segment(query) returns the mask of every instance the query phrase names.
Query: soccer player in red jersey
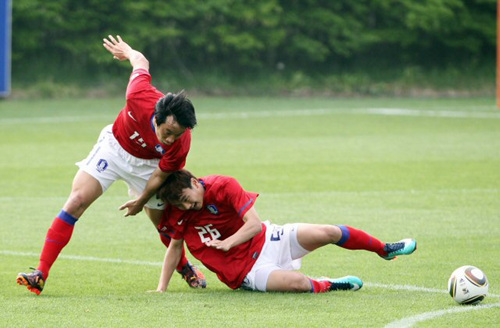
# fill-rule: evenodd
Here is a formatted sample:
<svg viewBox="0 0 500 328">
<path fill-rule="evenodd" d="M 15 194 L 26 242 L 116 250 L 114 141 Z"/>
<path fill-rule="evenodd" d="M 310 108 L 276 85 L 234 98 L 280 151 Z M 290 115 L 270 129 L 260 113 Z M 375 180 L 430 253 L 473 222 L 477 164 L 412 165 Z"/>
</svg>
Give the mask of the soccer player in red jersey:
<svg viewBox="0 0 500 328">
<path fill-rule="evenodd" d="M 138 197 L 122 205 L 119 209 L 127 209 L 125 216 L 138 214 L 143 208 L 155 226 L 160 223 L 165 205 L 161 200 L 154 197 L 159 187 L 171 173 L 184 167 L 191 143 L 191 130 L 197 123 L 194 107 L 184 93 L 164 95 L 152 85 L 148 61 L 143 54 L 133 49 L 118 36 L 116 40 L 111 34 L 108 39 L 103 39 L 103 46 L 119 61 L 129 60 L 133 70 L 131 74 L 126 92 L 126 104 L 119 114 L 113 125 L 106 126 L 102 131 L 96 144 L 86 159 L 77 163 L 79 170 L 74 178 L 71 192 L 59 215 L 55 218 L 48 232 L 38 266 L 32 273 L 20 273 L 16 281 L 38 295 L 42 291 L 52 266 L 60 253 L 70 240 L 75 224 L 87 208 L 109 188 L 114 181 L 121 179 L 128 184 L 130 196 Z M 191 265 L 183 253 L 175 267 L 191 287 L 206 287 L 205 277 L 195 266 Z M 170 236 L 164 232 L 160 232 L 160 238 L 167 247 L 170 242 Z"/>
<path fill-rule="evenodd" d="M 365 250 L 373 252 L 389 261 L 400 255 L 407 255 L 416 251 L 416 241 L 412 239 L 404 239 L 395 243 L 384 243 L 365 232 L 345 225 L 325 225 L 298 223 L 280 226 L 261 221 L 254 207 L 258 194 L 244 190 L 236 179 L 225 176 L 213 175 L 197 179 L 189 171 L 181 170 L 171 174 L 157 193 L 167 204 L 159 230 L 169 232 L 173 239 L 166 253 L 157 291 L 162 292 L 166 291 L 176 265 L 182 255 L 184 241 L 194 257 L 200 260 L 207 268 L 216 273 L 219 279 L 232 289 L 239 288 L 262 291 L 299 292 L 311 292 L 318 293 L 336 290 L 359 290 L 363 284 L 360 278 L 353 276 L 347 276 L 335 279 L 327 278 L 313 279 L 297 271 L 301 267 L 301 258 L 314 250 L 325 245 L 332 244 L 351 250 Z"/>
</svg>

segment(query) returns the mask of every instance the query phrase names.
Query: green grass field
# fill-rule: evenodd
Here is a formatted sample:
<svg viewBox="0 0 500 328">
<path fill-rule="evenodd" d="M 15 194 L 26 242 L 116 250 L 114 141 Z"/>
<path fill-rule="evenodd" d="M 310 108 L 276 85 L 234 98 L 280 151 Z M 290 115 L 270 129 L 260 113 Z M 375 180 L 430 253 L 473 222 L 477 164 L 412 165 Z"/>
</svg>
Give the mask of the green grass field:
<svg viewBox="0 0 500 328">
<path fill-rule="evenodd" d="M 0 261 L 0 326 L 5 327 L 181 327 L 331 327 L 494 327 L 500 323 L 500 112 L 496 110 L 493 99 L 418 100 L 396 99 L 353 99 L 193 98 L 199 119 L 187 165 L 195 175 L 222 174 L 235 176 L 246 189 L 261 193 L 256 205 L 261 218 L 275 223 L 304 222 L 350 225 L 364 230 L 387 242 L 414 236 L 418 241 L 418 249 L 413 255 L 388 262 L 371 253 L 345 250 L 334 246 L 323 248 L 304 258 L 302 272 L 312 276 L 328 275 L 333 277 L 353 274 L 363 279 L 365 286 L 359 292 L 340 292 L 317 295 L 307 294 L 256 293 L 230 290 L 205 269 L 209 285 L 206 290 L 192 290 L 176 275 L 166 294 L 146 293 L 156 287 L 164 249 L 145 213 L 126 219 L 117 208 L 128 199 L 126 184 L 118 182 L 88 210 L 77 224 L 72 239 L 53 268 L 43 294 L 39 297 L 14 283 L 17 273 L 36 265 L 48 227 L 66 200 L 76 168 L 74 163 L 87 155 L 104 125 L 112 123 L 123 103 L 123 99 L 85 100 L 0 101 Z M 475 265 L 486 273 L 490 282 L 490 295 L 478 306 L 460 306 L 452 300 L 446 290 L 447 281 L 453 269 L 466 264 Z"/>
</svg>

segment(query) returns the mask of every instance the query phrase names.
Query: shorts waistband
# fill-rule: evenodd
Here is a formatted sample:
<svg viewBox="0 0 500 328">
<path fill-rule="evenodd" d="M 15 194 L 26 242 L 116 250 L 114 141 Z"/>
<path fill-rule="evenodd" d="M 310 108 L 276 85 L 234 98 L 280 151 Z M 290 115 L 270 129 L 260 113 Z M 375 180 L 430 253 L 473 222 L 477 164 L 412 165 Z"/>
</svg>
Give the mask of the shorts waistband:
<svg viewBox="0 0 500 328">
<path fill-rule="evenodd" d="M 122 159 L 128 163 L 135 166 L 145 165 L 154 166 L 158 165 L 160 159 L 144 159 L 133 156 L 124 149 L 122 147 L 116 139 L 112 132 L 113 125 L 108 125 L 102 130 L 101 134 L 104 134 L 104 137 L 107 141 L 110 147 L 115 150 L 117 155 Z"/>
</svg>

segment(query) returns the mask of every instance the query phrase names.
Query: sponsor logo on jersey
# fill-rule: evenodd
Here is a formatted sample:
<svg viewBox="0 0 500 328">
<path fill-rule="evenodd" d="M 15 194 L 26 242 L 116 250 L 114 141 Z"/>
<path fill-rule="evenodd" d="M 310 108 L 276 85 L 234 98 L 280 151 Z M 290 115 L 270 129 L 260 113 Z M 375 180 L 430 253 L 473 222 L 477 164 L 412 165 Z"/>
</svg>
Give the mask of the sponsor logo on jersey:
<svg viewBox="0 0 500 328">
<path fill-rule="evenodd" d="M 97 164 L 96 167 L 96 168 L 98 172 L 102 172 L 107 169 L 108 165 L 108 162 L 104 159 L 100 159 Z"/>
<path fill-rule="evenodd" d="M 163 155 L 165 152 L 165 151 L 161 145 L 159 144 L 158 143 L 155 147 L 155 150 L 161 154 Z"/>
<path fill-rule="evenodd" d="M 215 205 L 211 204 L 209 205 L 206 206 L 206 207 L 209 211 L 210 213 L 214 215 L 218 215 L 219 213 L 219 211 Z"/>
<path fill-rule="evenodd" d="M 166 225 L 165 227 L 164 225 L 162 228 L 161 226 L 160 232 L 165 232 L 167 229 Z"/>
<path fill-rule="evenodd" d="M 177 224 L 178 225 L 182 225 L 182 224 L 184 220 L 185 219 L 182 219 L 178 221 Z"/>
<path fill-rule="evenodd" d="M 132 115 L 131 111 L 128 111 L 128 113 L 129 117 L 133 119 L 133 120 L 137 122 L 137 121 Z"/>
</svg>

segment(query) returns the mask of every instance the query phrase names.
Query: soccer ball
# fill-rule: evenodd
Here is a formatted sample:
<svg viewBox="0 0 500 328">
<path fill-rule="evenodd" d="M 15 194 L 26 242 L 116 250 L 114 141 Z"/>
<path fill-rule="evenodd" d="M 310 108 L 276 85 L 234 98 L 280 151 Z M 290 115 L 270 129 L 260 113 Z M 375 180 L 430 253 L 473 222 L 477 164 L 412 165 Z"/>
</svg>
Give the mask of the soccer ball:
<svg viewBox="0 0 500 328">
<path fill-rule="evenodd" d="M 457 269 L 452 273 L 448 283 L 448 291 L 453 299 L 460 304 L 476 304 L 482 301 L 487 296 L 489 284 L 486 275 L 478 268 L 470 265 L 466 265 Z"/>
</svg>

